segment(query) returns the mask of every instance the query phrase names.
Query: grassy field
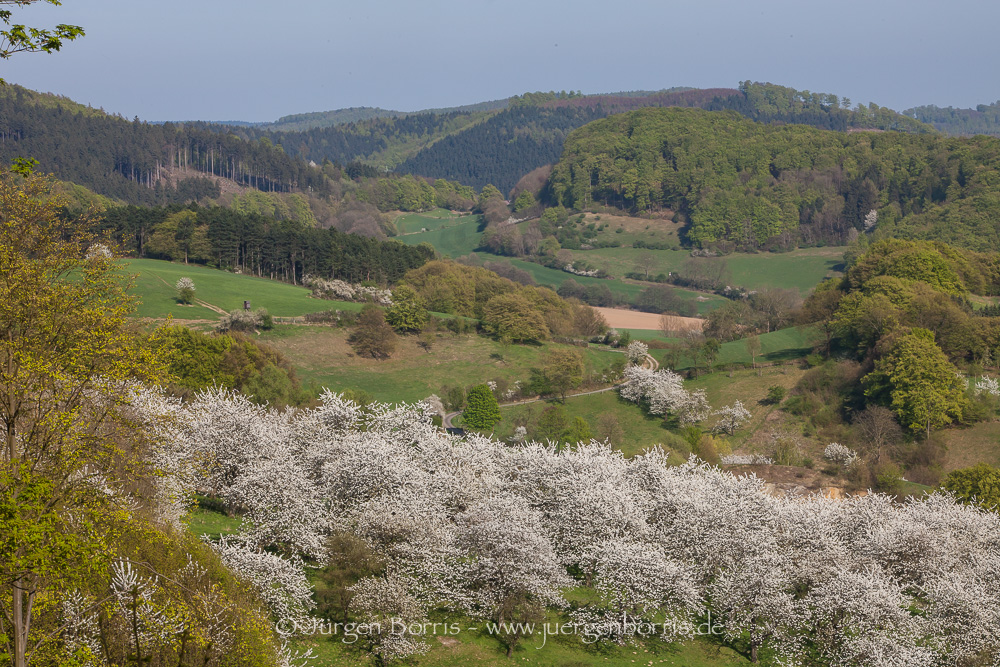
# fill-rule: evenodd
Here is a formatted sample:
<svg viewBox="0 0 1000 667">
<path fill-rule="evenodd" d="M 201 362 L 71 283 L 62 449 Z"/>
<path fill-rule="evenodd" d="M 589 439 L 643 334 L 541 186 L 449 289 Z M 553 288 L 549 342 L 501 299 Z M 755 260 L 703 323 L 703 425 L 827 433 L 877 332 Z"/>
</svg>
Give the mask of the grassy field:
<svg viewBox="0 0 1000 667">
<path fill-rule="evenodd" d="M 769 437 L 763 437 L 776 430 L 785 430 L 787 416 L 776 407 L 762 402 L 771 386 L 780 386 L 790 391 L 804 374 L 804 369 L 796 364 L 765 368 L 758 370 L 741 370 L 730 373 L 721 371 L 703 375 L 685 383 L 688 389 L 704 389 L 711 405 L 717 409 L 740 400 L 751 413 L 750 421 L 729 438 L 732 449 L 768 455 L 772 454 Z M 811 442 L 805 454 L 817 455 L 825 445 Z M 715 417 L 706 422 L 709 426 L 714 423 Z M 800 430 L 796 424 L 795 430 Z"/>
<path fill-rule="evenodd" d="M 345 310 L 360 310 L 361 304 L 313 299 L 308 289 L 271 280 L 236 274 L 194 265 L 186 265 L 157 260 L 131 259 L 123 261 L 125 271 L 136 276 L 133 292 L 141 298 L 142 302 L 138 309 L 138 316 L 160 318 L 170 315 L 178 319 L 218 319 L 219 313 L 199 305 L 184 306 L 176 302 L 174 285 L 180 277 L 190 277 L 196 285 L 196 298 L 227 311 L 242 308 L 243 300 L 250 299 L 252 308 L 265 307 L 273 316 L 297 316 L 334 308 Z"/>
<path fill-rule="evenodd" d="M 532 424 L 547 407 L 557 405 L 563 408 L 569 420 L 579 416 L 586 420 L 596 438 L 601 438 L 598 428 L 600 416 L 610 414 L 616 416 L 623 435 L 621 441 L 614 444 L 627 456 L 634 456 L 656 445 L 664 443 L 670 436 L 662 418 L 648 415 L 637 405 L 621 399 L 615 390 L 596 394 L 567 397 L 565 405 L 555 400 L 501 408 L 502 421 L 497 425 L 495 432 L 498 437 L 507 438 L 512 435 L 517 423 L 525 422 Z"/>
<path fill-rule="evenodd" d="M 984 462 L 994 466 L 1000 466 L 1000 422 L 984 422 L 965 428 L 953 428 L 945 429 L 939 432 L 947 444 L 946 457 L 944 467 L 945 472 L 978 464 Z"/>
<path fill-rule="evenodd" d="M 440 208 L 430 211 L 415 213 L 404 213 L 398 216 L 394 222 L 400 235 L 419 233 L 423 230 L 429 231 L 435 231 L 473 220 L 479 222 L 481 217 L 477 215 L 472 216 L 451 211 Z"/>
<path fill-rule="evenodd" d="M 481 628 L 483 622 L 466 618 L 439 617 L 432 614 L 431 622 L 455 624 L 457 632 L 428 634 L 425 642 L 431 647 L 426 654 L 407 659 L 404 664 L 414 667 L 451 667 L 455 665 L 475 665 L 483 667 L 507 667 L 513 664 L 531 664 L 540 667 L 631 667 L 651 665 L 682 667 L 743 667 L 753 664 L 730 649 L 700 640 L 679 644 L 669 644 L 655 640 L 622 646 L 604 642 L 598 647 L 585 645 L 580 637 L 572 636 L 541 636 L 526 637 L 511 658 L 507 658 L 498 641 Z M 299 651 L 310 647 L 318 658 L 308 664 L 314 667 L 332 667 L 376 664 L 358 646 L 349 644 L 341 637 L 320 637 L 299 640 L 293 644 Z M 565 618 L 550 614 L 547 622 L 552 629 L 565 622 Z"/>
<path fill-rule="evenodd" d="M 771 363 L 801 358 L 811 353 L 817 335 L 812 327 L 792 327 L 760 335 L 761 352 L 756 359 L 758 363 Z M 722 344 L 719 356 L 715 363 L 716 367 L 730 364 L 751 364 L 751 357 L 746 348 L 745 339 Z M 693 360 L 683 357 L 677 367 L 678 371 L 693 367 Z M 703 357 L 698 362 L 699 367 L 705 367 L 705 361 Z M 656 350 L 650 352 L 656 356 Z"/>
<path fill-rule="evenodd" d="M 453 258 L 469 254 L 479 248 L 481 235 L 480 226 L 480 216 L 463 216 L 460 222 L 431 230 L 427 223 L 432 223 L 430 218 L 421 223 L 419 227 L 427 227 L 429 231 L 414 233 L 410 233 L 397 237 L 400 241 L 412 245 L 417 245 L 423 242 L 429 243 L 443 256 Z"/>
<path fill-rule="evenodd" d="M 440 395 L 444 386 L 467 386 L 497 379 L 527 381 L 532 368 L 539 368 L 547 349 L 555 344 L 533 346 L 513 345 L 506 348 L 496 341 L 475 334 L 455 335 L 447 331 L 436 334 L 430 352 L 420 349 L 414 337 L 401 337 L 392 358 L 379 362 L 355 356 L 347 341 L 347 330 L 325 327 L 306 327 L 278 326 L 272 331 L 261 335 L 260 339 L 278 349 L 295 365 L 300 376 L 308 382 L 334 390 L 363 389 L 380 400 L 392 402 L 420 400 L 432 394 Z M 622 357 L 620 353 L 594 348 L 573 348 L 583 351 L 587 372 L 601 372 Z"/>
<path fill-rule="evenodd" d="M 583 286 L 598 285 L 606 286 L 614 293 L 621 295 L 631 303 L 647 285 L 631 281 L 613 280 L 582 276 L 576 276 L 560 270 L 547 267 L 520 259 L 482 255 L 481 258 L 488 261 L 507 263 L 517 268 L 527 271 L 539 285 L 557 289 L 565 280 L 572 279 Z M 683 299 L 694 301 L 698 315 L 703 315 L 727 300 L 723 297 L 712 294 L 706 294 L 680 288 L 676 290 Z M 703 300 L 699 301 L 700 296 Z"/>
<path fill-rule="evenodd" d="M 188 522 L 188 529 L 197 536 L 207 535 L 210 539 L 215 540 L 224 535 L 234 534 L 239 528 L 241 522 L 239 518 L 230 517 L 218 512 L 205 509 L 197 508 L 191 511 Z"/>
<path fill-rule="evenodd" d="M 755 254 L 735 253 L 724 258 L 731 273 L 733 284 L 753 289 L 772 287 L 794 289 L 804 295 L 823 279 L 835 275 L 842 262 L 843 248 L 826 247 L 799 249 L 784 253 L 759 253 Z M 691 256 L 688 250 L 651 250 L 640 248 L 623 247 L 619 248 L 603 248 L 581 251 L 572 251 L 575 260 L 582 260 L 591 266 L 603 269 L 610 275 L 620 278 L 629 272 L 645 272 L 640 263 L 640 257 L 649 253 L 655 260 L 649 275 L 678 271 Z"/>
</svg>

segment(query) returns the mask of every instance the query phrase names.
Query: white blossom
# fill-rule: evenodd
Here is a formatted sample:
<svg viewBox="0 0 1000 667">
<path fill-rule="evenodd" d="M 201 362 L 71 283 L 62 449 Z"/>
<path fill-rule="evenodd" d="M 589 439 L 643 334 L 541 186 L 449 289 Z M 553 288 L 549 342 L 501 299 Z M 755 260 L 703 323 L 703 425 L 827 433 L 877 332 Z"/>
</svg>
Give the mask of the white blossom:
<svg viewBox="0 0 1000 667">
<path fill-rule="evenodd" d="M 320 298 L 356 302 L 372 301 L 378 305 L 387 306 L 393 305 L 391 290 L 356 284 L 351 284 L 338 279 L 328 280 L 308 275 L 303 278 L 303 283 L 311 288 L 313 296 Z"/>
<path fill-rule="evenodd" d="M 976 381 L 975 388 L 975 392 L 977 395 L 986 393 L 992 396 L 1000 396 L 1000 381 L 999 379 L 987 376 L 982 376 Z"/>
<path fill-rule="evenodd" d="M 712 428 L 713 433 L 721 433 L 732 434 L 752 417 L 751 413 L 745 408 L 740 400 L 736 400 L 732 405 L 724 407 L 711 413 L 720 417 L 719 421 Z"/>
<path fill-rule="evenodd" d="M 178 292 L 188 290 L 192 292 L 196 291 L 196 288 L 194 282 L 191 278 L 187 277 L 180 277 L 175 284 L 175 288 Z"/>
<path fill-rule="evenodd" d="M 656 371 L 639 366 L 630 366 L 625 369 L 624 374 L 625 380 L 619 388 L 620 395 L 626 400 L 646 405 L 650 414 L 658 415 L 671 413 L 677 416 L 681 424 L 690 424 L 704 420 L 711 410 L 703 389 L 689 392 L 684 388 L 681 376 L 667 369 Z"/>
<path fill-rule="evenodd" d="M 848 447 L 839 443 L 831 442 L 824 450 L 823 457 L 830 461 L 841 464 L 847 467 L 853 466 L 858 457 L 857 453 Z"/>
<path fill-rule="evenodd" d="M 165 457 L 175 455 L 196 469 L 188 478 L 177 472 L 176 487 L 213 493 L 243 515 L 239 533 L 214 545 L 226 564 L 259 589 L 275 615 L 301 618 L 312 605 L 303 558 L 323 562 L 325 538 L 333 531 L 347 531 L 364 541 L 390 567 L 385 575 L 362 580 L 355 588 L 354 613 L 373 620 L 397 614 L 420 621 L 428 610 L 442 608 L 489 618 L 509 596 L 525 594 L 553 607 L 564 607 L 569 568 L 594 589 L 592 602 L 574 611 L 572 616 L 615 642 L 629 639 L 627 624 L 609 625 L 621 608 L 624 620 L 686 619 L 710 609 L 730 638 L 742 637 L 794 664 L 816 657 L 832 665 L 891 667 L 995 663 L 1000 651 L 995 629 L 1000 623 L 1000 517 L 939 493 L 903 503 L 878 493 L 834 502 L 817 496 L 776 498 L 765 494 L 763 481 L 752 475 L 735 475 L 695 460 L 673 467 L 660 447 L 628 459 L 605 444 L 592 442 L 561 450 L 529 441 L 514 446 L 478 435 L 458 438 L 433 427 L 427 405 L 371 405 L 364 409 L 328 391 L 317 408 L 282 412 L 255 405 L 233 392 L 212 389 L 183 404 L 137 394 L 129 408 L 143 414 Z M 632 367 L 621 395 L 659 410 L 682 410 L 688 395 L 676 374 Z M 370 650 L 387 659 L 423 651 L 419 636 L 391 632 L 374 637 Z M 157 629 L 156 580 L 122 569 L 119 589 L 149 596 L 147 632 Z M 726 463 L 764 461 L 727 456 Z"/>
<path fill-rule="evenodd" d="M 640 364 L 644 361 L 648 351 L 648 346 L 640 340 L 632 340 L 627 347 L 625 353 L 630 364 Z"/>
<path fill-rule="evenodd" d="M 724 465 L 773 465 L 773 459 L 759 454 L 749 454 L 747 455 L 734 454 L 721 457 L 720 462 Z"/>
</svg>

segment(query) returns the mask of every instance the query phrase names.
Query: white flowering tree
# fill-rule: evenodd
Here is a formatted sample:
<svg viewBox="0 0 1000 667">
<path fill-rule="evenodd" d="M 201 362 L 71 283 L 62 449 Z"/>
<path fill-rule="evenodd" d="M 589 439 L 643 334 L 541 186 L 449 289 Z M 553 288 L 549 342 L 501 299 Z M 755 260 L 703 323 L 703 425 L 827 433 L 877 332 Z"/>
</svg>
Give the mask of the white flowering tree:
<svg viewBox="0 0 1000 667">
<path fill-rule="evenodd" d="M 643 405 L 650 414 L 659 415 L 673 414 L 681 424 L 690 424 L 702 421 L 708 417 L 710 409 L 704 390 L 689 392 L 683 387 L 683 377 L 665 368 L 657 371 L 638 366 L 632 366 L 625 369 L 624 376 L 625 380 L 619 388 L 619 392 L 623 399 Z"/>
<path fill-rule="evenodd" d="M 178 302 L 182 304 L 191 304 L 195 298 L 196 288 L 194 282 L 190 277 L 180 277 L 175 285 L 175 288 Z"/>
<path fill-rule="evenodd" d="M 777 498 L 765 494 L 762 481 L 751 475 L 737 476 L 695 460 L 673 467 L 659 448 L 629 459 L 599 442 L 561 450 L 527 441 L 513 446 L 479 435 L 458 439 L 432 426 L 426 404 L 359 406 L 327 392 L 318 408 L 280 413 L 253 404 L 238 395 L 215 389 L 187 403 L 135 399 L 133 409 L 154 414 L 148 421 L 165 442 L 162 449 L 200 465 L 196 476 L 175 475 L 172 487 L 183 491 L 193 484 L 224 499 L 245 516 L 238 534 L 214 545 L 222 558 L 242 578 L 257 587 L 277 616 L 302 617 L 310 612 L 311 590 L 304 573 L 305 558 L 323 561 L 325 537 L 334 531 L 354 534 L 391 566 L 385 575 L 366 579 L 355 586 L 351 609 L 358 619 L 423 619 L 428 609 L 444 608 L 497 620 L 524 618 L 542 607 L 563 608 L 568 568 L 595 590 L 592 602 L 572 614 L 604 640 L 629 641 L 633 622 L 694 619 L 711 610 L 730 643 L 753 654 L 765 649 L 791 665 L 815 659 L 834 665 L 867 666 L 994 664 L 1000 656 L 995 630 L 1000 620 L 1000 517 L 939 493 L 902 504 L 878 493 L 836 502 L 817 497 Z M 683 410 L 686 393 L 676 375 L 633 367 L 622 394 L 658 410 Z M 373 636 L 369 649 L 384 661 L 421 652 L 424 644 L 416 632 L 399 629 Z M 156 633 L 155 594 L 143 626 Z"/>
<path fill-rule="evenodd" d="M 731 435 L 749 420 L 752 416 L 749 410 L 746 409 L 740 400 L 736 400 L 732 405 L 724 407 L 712 413 L 720 418 L 713 427 L 713 433 L 723 433 Z"/>
<path fill-rule="evenodd" d="M 643 363 L 648 352 L 648 345 L 638 340 L 634 340 L 630 342 L 626 348 L 625 353 L 629 363 L 635 365 L 639 365 Z"/>
</svg>

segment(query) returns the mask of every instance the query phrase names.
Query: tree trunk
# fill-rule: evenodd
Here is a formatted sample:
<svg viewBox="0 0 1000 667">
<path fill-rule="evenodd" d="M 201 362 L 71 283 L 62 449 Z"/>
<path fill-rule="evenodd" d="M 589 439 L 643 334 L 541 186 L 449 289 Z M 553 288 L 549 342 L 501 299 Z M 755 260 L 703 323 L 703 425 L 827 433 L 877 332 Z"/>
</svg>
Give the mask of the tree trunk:
<svg viewBox="0 0 1000 667">
<path fill-rule="evenodd" d="M 27 649 L 31 618 L 32 596 L 24 590 L 25 583 L 23 578 L 18 578 L 12 585 L 11 590 L 12 594 L 13 646 L 14 650 L 13 661 L 13 667 L 27 667 Z"/>
</svg>

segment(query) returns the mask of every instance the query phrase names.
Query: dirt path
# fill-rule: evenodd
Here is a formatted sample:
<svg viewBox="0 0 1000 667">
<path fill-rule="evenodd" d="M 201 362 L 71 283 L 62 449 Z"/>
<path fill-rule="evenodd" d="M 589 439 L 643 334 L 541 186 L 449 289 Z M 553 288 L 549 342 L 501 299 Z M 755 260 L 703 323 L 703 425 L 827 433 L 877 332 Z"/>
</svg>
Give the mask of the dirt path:
<svg viewBox="0 0 1000 667">
<path fill-rule="evenodd" d="M 661 330 L 661 315 L 615 308 L 595 307 L 595 310 L 603 315 L 609 326 L 615 328 L 653 330 Z M 675 330 L 687 330 L 702 331 L 704 319 L 688 317 L 672 316 Z"/>
<path fill-rule="evenodd" d="M 621 385 L 617 384 L 605 388 L 572 394 L 567 394 L 566 399 L 582 396 L 590 395 L 612 391 Z M 534 403 L 542 401 L 547 399 L 537 396 L 532 398 L 524 400 L 501 404 L 498 407 L 509 407 Z M 453 418 L 461 414 L 461 410 L 445 414 L 442 419 L 442 426 L 447 429 L 455 428 L 452 422 Z M 659 369 L 660 365 L 651 355 L 646 354 L 646 358 L 642 365 L 655 371 Z"/>
<path fill-rule="evenodd" d="M 202 300 L 195 298 L 195 303 L 210 310 L 222 315 L 226 315 L 228 313 L 221 308 Z M 157 274 L 149 272 L 152 275 L 158 280 L 172 289 L 175 287 Z"/>
</svg>

